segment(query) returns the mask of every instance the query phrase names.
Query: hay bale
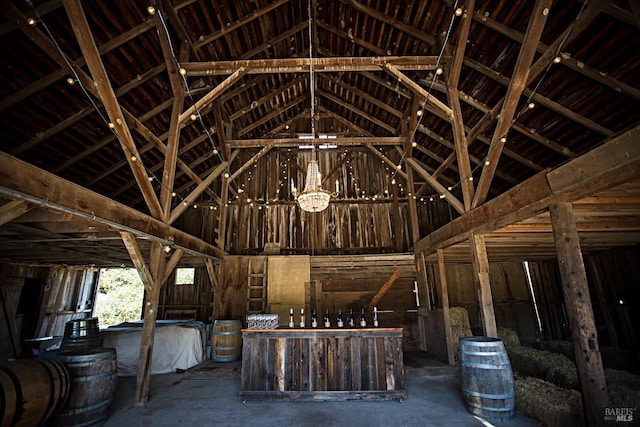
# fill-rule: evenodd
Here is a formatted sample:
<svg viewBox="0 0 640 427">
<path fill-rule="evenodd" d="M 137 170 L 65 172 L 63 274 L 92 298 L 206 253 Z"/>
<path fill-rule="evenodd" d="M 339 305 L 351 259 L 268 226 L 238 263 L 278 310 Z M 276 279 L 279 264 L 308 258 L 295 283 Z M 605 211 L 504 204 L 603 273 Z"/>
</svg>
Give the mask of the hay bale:
<svg viewBox="0 0 640 427">
<path fill-rule="evenodd" d="M 468 336 L 472 336 L 469 319 L 468 312 L 464 307 L 450 307 L 449 312 L 450 313 L 451 327 L 454 328 L 464 330 L 469 332 Z"/>
<path fill-rule="evenodd" d="M 537 342 L 534 348 L 550 352 L 564 355 L 572 361 L 575 362 L 575 354 L 573 349 L 573 345 L 572 341 L 556 340 L 551 341 L 543 341 Z"/>
<path fill-rule="evenodd" d="M 585 424 L 580 393 L 574 390 L 567 390 L 540 379 L 529 377 L 515 377 L 516 408 L 522 413 L 541 422 L 543 426 L 554 427 L 584 426 Z"/>
<path fill-rule="evenodd" d="M 516 332 L 508 328 L 498 327 L 497 330 L 498 336 L 503 342 L 505 346 L 520 346 L 520 340 Z"/>
<path fill-rule="evenodd" d="M 454 350 L 454 359 L 458 361 L 458 350 L 460 338 L 472 336 L 467 310 L 462 307 L 450 307 L 450 315 L 452 338 Z"/>
<path fill-rule="evenodd" d="M 609 407 L 620 408 L 640 408 L 640 392 L 624 385 L 617 384 L 608 384 L 607 386 L 609 398 Z"/>
<path fill-rule="evenodd" d="M 627 371 L 612 369 L 604 369 L 606 380 L 608 385 L 620 385 L 636 391 L 640 392 L 640 376 L 631 373 Z"/>
<path fill-rule="evenodd" d="M 579 389 L 579 383 L 576 366 L 568 358 L 563 355 L 526 347 L 509 346 L 507 350 L 513 370 L 523 375 L 543 379 L 561 387 Z"/>
</svg>

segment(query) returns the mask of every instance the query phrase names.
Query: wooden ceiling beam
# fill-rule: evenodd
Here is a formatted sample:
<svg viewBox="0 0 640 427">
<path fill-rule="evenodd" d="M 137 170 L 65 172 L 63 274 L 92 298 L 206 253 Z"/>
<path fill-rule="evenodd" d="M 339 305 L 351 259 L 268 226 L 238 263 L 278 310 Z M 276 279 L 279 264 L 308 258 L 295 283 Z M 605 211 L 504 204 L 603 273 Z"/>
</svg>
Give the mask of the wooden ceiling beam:
<svg viewBox="0 0 640 427">
<path fill-rule="evenodd" d="M 595 81 L 606 86 L 615 91 L 623 94 L 636 100 L 640 100 L 640 89 L 634 87 L 612 77 L 606 73 L 595 69 L 584 63 L 567 55 L 562 54 L 561 64 Z M 515 41 L 522 42 L 524 35 L 520 32 L 513 29 L 501 23 L 490 17 L 486 16 L 479 10 L 473 13 L 473 19 L 485 26 Z M 543 53 L 549 50 L 549 47 L 542 42 L 538 44 L 537 51 Z M 607 2 L 604 11 L 607 12 L 612 5 Z"/>
<path fill-rule="evenodd" d="M 318 109 L 321 112 L 325 113 L 332 118 L 346 126 L 350 130 L 359 133 L 364 136 L 368 136 L 373 137 L 374 135 L 367 130 L 355 124 L 338 114 L 325 108 L 326 107 L 319 106 Z"/>
<path fill-rule="evenodd" d="M 606 137 L 610 137 L 614 135 L 613 131 L 601 125 L 594 121 L 574 112 L 570 109 L 540 94 L 534 92 L 530 89 L 524 88 L 521 94 L 530 98 L 534 101 L 550 109 L 572 121 L 577 123 Z M 465 65 L 506 86 L 510 85 L 511 79 L 496 72 L 476 61 L 469 59 L 465 59 Z M 553 151 L 560 152 L 566 151 L 566 149 L 561 149 L 555 146 Z M 490 115 L 490 120 L 496 115 L 494 109 Z M 531 132 L 519 132 L 528 136 Z"/>
<path fill-rule="evenodd" d="M 36 93 L 50 85 L 56 82 L 63 77 L 70 74 L 68 68 L 65 64 L 60 70 L 55 71 L 18 91 L 5 97 L 0 100 L 0 112 Z M 101 56 L 121 46 L 154 27 L 153 21 L 146 21 L 141 24 L 105 43 L 98 48 Z M 21 22 L 19 10 L 17 16 L 14 8 L 7 8 L 2 10 L 7 16 L 11 15 L 14 18 L 18 18 L 18 22 L 10 18 L 10 23 Z M 79 66 L 85 65 L 84 58 L 80 57 L 71 61 Z M 49 3 L 56 3 L 61 6 L 62 0 L 55 0 Z"/>
<path fill-rule="evenodd" d="M 432 46 L 435 45 L 435 37 L 432 35 L 424 32 L 402 21 L 388 15 L 384 14 L 373 8 L 365 5 L 355 0 L 341 0 L 339 1 L 375 19 L 385 23 L 401 31 L 427 43 Z"/>
<path fill-rule="evenodd" d="M 391 126 L 363 111 L 359 109 L 347 102 L 340 99 L 332 94 L 325 91 L 320 90 L 318 95 L 329 100 L 365 119 L 386 130 L 391 134 L 395 134 L 395 129 Z"/>
<path fill-rule="evenodd" d="M 383 56 L 386 55 L 385 50 L 374 44 L 366 40 L 349 33 L 341 29 L 335 27 L 321 20 L 314 21 L 320 29 L 321 28 L 349 42 L 352 42 L 379 56 Z M 318 52 L 327 57 L 332 57 L 336 55 L 325 49 L 314 49 Z"/>
<path fill-rule="evenodd" d="M 272 138 L 270 137 L 277 138 L 283 136 L 280 132 L 288 126 L 289 126 L 296 121 L 302 119 L 310 117 L 310 109 L 308 108 L 299 113 L 295 116 L 283 122 L 278 126 L 272 129 L 262 137 L 267 138 Z"/>
<path fill-rule="evenodd" d="M 224 92 L 245 75 L 246 71 L 243 67 L 238 67 L 232 72 L 230 76 L 201 98 L 194 104 L 181 113 L 179 117 L 179 123 L 184 123 L 188 120 L 191 120 L 191 114 L 198 114 L 201 109 L 210 104 Z"/>
<path fill-rule="evenodd" d="M 0 193 L 11 199 L 20 199 L 42 208 L 65 213 L 99 224 L 105 225 L 117 231 L 128 231 L 139 237 L 165 244 L 169 237 L 173 237 L 175 246 L 184 249 L 187 253 L 219 260 L 223 259 L 226 254 L 218 248 L 207 243 L 198 238 L 168 225 L 157 219 L 103 196 L 4 153 L 0 153 Z"/>
<path fill-rule="evenodd" d="M 464 214 L 465 210 L 464 206 L 450 191 L 441 184 L 430 174 L 413 158 L 407 158 L 406 160 L 407 164 L 413 168 L 420 176 L 428 182 L 431 187 L 441 195 L 444 195 L 445 200 L 460 214 Z"/>
<path fill-rule="evenodd" d="M 542 145 L 549 149 L 558 153 L 570 159 L 577 157 L 577 154 L 573 151 L 563 146 L 558 143 L 543 136 L 537 133 L 532 132 L 530 128 L 525 128 L 525 127 L 514 122 L 512 129 Z M 490 111 L 489 107 L 463 92 L 458 91 L 461 100 L 476 109 L 486 114 Z"/>
<path fill-rule="evenodd" d="M 386 56 L 384 57 L 344 57 L 298 58 L 266 59 L 205 62 L 189 62 L 181 64 L 186 71 L 188 76 L 223 75 L 231 74 L 241 68 L 245 69 L 247 74 L 301 73 L 308 71 L 311 63 L 315 72 L 380 71 L 387 63 L 399 70 L 435 70 L 439 58 L 435 56 Z M 439 63 L 446 63 L 450 58 L 442 57 Z"/>
<path fill-rule="evenodd" d="M 313 141 L 316 145 L 328 144 L 340 146 L 363 146 L 367 144 L 378 145 L 403 145 L 406 140 L 406 137 L 384 137 L 367 136 L 363 137 L 340 137 L 329 139 L 320 139 L 318 138 Z M 287 138 L 263 138 L 261 139 L 233 140 L 227 140 L 229 147 L 234 148 L 256 148 L 265 146 L 280 147 L 297 147 L 304 145 L 313 144 L 311 139 Z"/>
<path fill-rule="evenodd" d="M 295 86 L 299 85 L 303 81 L 308 80 L 308 75 L 301 75 L 282 86 L 278 88 L 278 91 L 271 91 L 265 95 L 258 99 L 253 101 L 250 105 L 240 109 L 234 113 L 230 117 L 233 122 L 258 107 L 263 105 L 274 98 L 282 94 Z"/>
<path fill-rule="evenodd" d="M 399 111 L 393 108 L 386 103 L 381 103 L 380 100 L 355 87 L 348 84 L 336 77 L 330 75 L 326 76 L 321 74 L 319 77 L 334 84 L 359 97 L 365 100 L 369 103 L 384 110 L 386 112 L 399 118 L 402 118 L 403 114 Z"/>
<path fill-rule="evenodd" d="M 206 188 L 212 184 L 214 180 L 228 168 L 229 163 L 223 162 L 216 167 L 205 179 L 201 181 L 198 185 L 189 195 L 184 198 L 183 202 L 177 204 L 168 216 L 167 224 L 171 224 L 174 223 L 190 205 L 194 201 L 203 193 Z"/>
<path fill-rule="evenodd" d="M 505 143 L 507 132 L 511 125 L 521 94 L 529 80 L 529 71 L 551 6 L 552 0 L 536 0 L 524 40 L 519 53 L 511 80 L 502 104 L 502 107 L 487 155 L 487 162 L 484 167 L 473 199 L 472 208 L 477 207 L 485 201 Z"/>
<path fill-rule="evenodd" d="M 194 48 L 198 50 L 207 45 L 222 37 L 227 36 L 234 31 L 244 26 L 254 20 L 267 13 L 288 2 L 290 0 L 277 0 L 235 22 L 231 23 L 220 30 L 204 37 L 194 44 Z"/>
<path fill-rule="evenodd" d="M 466 140 L 465 130 L 458 89 L 458 85 L 470 28 L 472 18 L 463 12 L 463 19 L 459 31 L 455 52 L 451 66 L 445 68 L 447 72 L 446 84 L 448 101 L 453 113 L 451 122 L 455 146 L 454 152 L 457 159 L 458 167 L 458 172 L 462 193 L 465 212 L 470 210 L 474 195 L 474 188 L 471 167 Z M 475 0 L 468 0 L 465 5 L 465 8 L 468 12 L 474 10 Z M 445 49 L 449 49 L 449 45 L 445 45 Z"/>
<path fill-rule="evenodd" d="M 240 137 L 247 134 L 281 114 L 295 107 L 302 102 L 306 101 L 307 97 L 306 94 L 293 99 L 289 100 L 288 104 L 282 107 L 275 109 L 270 113 L 264 116 L 258 120 L 254 121 L 248 126 L 243 127 L 242 129 L 238 131 L 238 137 Z M 227 141 L 230 147 L 231 147 L 231 143 Z"/>
<path fill-rule="evenodd" d="M 407 173 L 397 168 L 397 164 L 396 164 L 386 156 L 380 152 L 371 144 L 367 144 L 364 146 L 372 152 L 385 163 L 391 167 L 395 172 L 406 180 L 407 180 Z"/>
<path fill-rule="evenodd" d="M 453 152 L 445 159 L 438 157 L 437 161 L 440 165 L 432 175 L 437 179 L 450 165 L 457 174 L 457 169 L 454 168 L 452 159 L 456 159 L 455 150 L 455 145 L 445 138 L 439 137 L 438 142 Z M 496 176 L 513 185 L 517 185 L 518 181 L 509 175 L 508 175 L 497 170 Z M 471 155 L 469 155 L 470 161 L 479 166 L 484 164 L 483 160 Z M 435 136 L 438 135 L 429 130 L 430 134 Z M 421 150 L 422 146 L 418 145 L 417 149 Z M 430 155 L 433 159 L 434 157 Z"/>
<path fill-rule="evenodd" d="M 444 114 L 448 121 L 451 121 L 453 113 L 450 107 L 445 104 L 407 76 L 401 72 L 399 68 L 387 62 L 384 67 L 385 70 L 395 78 L 403 85 L 407 87 L 417 95 L 426 100 L 432 107 L 437 109 Z"/>
<path fill-rule="evenodd" d="M 431 253 L 438 249 L 445 248 L 467 239 L 469 232 L 489 233 L 500 228 L 537 215 L 546 210 L 552 204 L 560 202 L 572 202 L 600 191 L 631 181 L 640 179 L 640 145 L 636 143 L 640 138 L 640 125 L 626 132 L 570 162 L 551 171 L 543 171 L 511 189 L 445 225 L 422 239 L 414 245 L 416 255 L 424 252 Z"/>
<path fill-rule="evenodd" d="M 157 197 L 150 183 L 136 147 L 115 94 L 111 86 L 110 81 L 101 59 L 83 10 L 79 0 L 64 0 L 63 3 L 88 67 L 95 79 L 93 80 L 80 69 L 75 72 L 82 76 L 83 83 L 88 90 L 97 93 L 103 104 L 111 122 L 113 123 L 116 134 L 147 205 L 152 215 L 157 218 L 162 217 L 162 210 Z M 65 59 L 60 57 L 59 51 L 53 56 L 66 63 Z M 46 44 L 53 43 L 46 39 Z"/>
<path fill-rule="evenodd" d="M 1 226 L 19 217 L 27 212 L 31 210 L 31 206 L 26 202 L 22 200 L 15 200 L 4 204 L 0 206 L 0 226 Z"/>
<path fill-rule="evenodd" d="M 576 23 L 565 30 L 561 36 L 557 38 L 555 42 L 544 51 L 539 59 L 530 67 L 524 87 L 525 89 L 535 79 L 550 62 L 552 57 L 556 54 L 561 45 L 567 43 L 579 33 L 574 30 L 580 28 L 584 28 L 593 18 L 596 7 L 588 9 L 588 13 L 582 15 Z M 503 106 L 503 99 L 487 112 L 483 118 L 476 123 L 471 131 L 467 136 L 467 145 L 470 145 L 498 116 L 498 112 Z M 523 44 L 521 47 L 521 53 L 527 36 L 523 35 L 519 41 Z M 540 43 L 539 40 L 535 47 L 537 50 Z M 469 61 L 465 59 L 465 65 L 469 65 Z M 514 31 L 505 26 L 504 28 L 512 32 Z M 535 69 L 535 73 L 530 71 Z"/>
</svg>

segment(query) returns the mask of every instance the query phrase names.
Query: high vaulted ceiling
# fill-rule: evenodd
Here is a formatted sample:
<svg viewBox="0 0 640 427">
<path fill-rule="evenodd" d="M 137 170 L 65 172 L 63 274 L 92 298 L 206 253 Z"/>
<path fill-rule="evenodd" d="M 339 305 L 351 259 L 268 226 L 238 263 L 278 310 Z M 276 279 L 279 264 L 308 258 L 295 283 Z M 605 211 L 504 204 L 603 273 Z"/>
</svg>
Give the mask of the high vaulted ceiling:
<svg viewBox="0 0 640 427">
<path fill-rule="evenodd" d="M 300 136 L 311 133 L 311 92 L 315 93 L 315 131 L 339 146 L 335 153 L 375 153 L 386 166 L 386 175 L 405 177 L 408 168 L 415 170 L 416 191 L 423 199 L 444 194 L 458 213 L 463 214 L 547 169 L 561 166 L 640 124 L 640 7 L 634 0 L 589 1 L 317 0 L 249 0 L 218 1 L 190 0 L 38 1 L 2 1 L 0 31 L 2 79 L 0 149 L 6 162 L 22 161 L 169 224 L 181 213 L 182 201 L 220 206 L 224 172 L 230 173 L 229 191 L 236 196 L 249 165 L 269 151 L 299 150 Z M 16 224 L 3 235 L 10 239 L 26 231 Z M 4 191 L 5 208 L 13 193 Z M 1 256 L 10 260 L 10 249 Z"/>
</svg>

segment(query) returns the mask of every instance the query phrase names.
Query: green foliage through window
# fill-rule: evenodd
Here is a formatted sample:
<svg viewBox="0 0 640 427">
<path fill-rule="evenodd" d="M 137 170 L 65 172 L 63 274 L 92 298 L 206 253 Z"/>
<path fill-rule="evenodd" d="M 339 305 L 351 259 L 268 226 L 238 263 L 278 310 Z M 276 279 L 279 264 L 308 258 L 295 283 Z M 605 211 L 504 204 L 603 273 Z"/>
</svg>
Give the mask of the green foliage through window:
<svg viewBox="0 0 640 427">
<path fill-rule="evenodd" d="M 130 268 L 107 268 L 100 270 L 99 287 L 96 304 L 94 311 L 94 316 L 98 318 L 101 327 L 109 326 L 123 322 L 140 320 L 144 293 L 144 286 L 140 277 L 136 269 Z"/>
<path fill-rule="evenodd" d="M 195 268 L 176 268 L 176 285 L 191 285 L 195 284 Z"/>
</svg>

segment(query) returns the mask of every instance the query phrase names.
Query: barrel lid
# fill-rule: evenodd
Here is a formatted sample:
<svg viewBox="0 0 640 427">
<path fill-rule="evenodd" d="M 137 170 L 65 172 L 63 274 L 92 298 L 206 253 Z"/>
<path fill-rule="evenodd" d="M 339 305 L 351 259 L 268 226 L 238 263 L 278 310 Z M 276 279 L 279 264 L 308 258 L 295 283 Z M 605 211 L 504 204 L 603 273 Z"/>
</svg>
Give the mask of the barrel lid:
<svg viewBox="0 0 640 427">
<path fill-rule="evenodd" d="M 115 356 L 116 352 L 116 348 L 86 348 L 88 349 L 74 350 L 62 351 L 58 353 L 58 359 L 67 360 L 88 360 L 95 359 L 95 356 L 104 355 L 108 356 L 108 355 L 112 354 Z"/>
<path fill-rule="evenodd" d="M 498 338 L 489 337 L 485 336 L 474 336 L 472 337 L 463 337 L 459 339 L 459 343 L 462 344 L 469 342 L 470 343 L 474 343 L 479 346 L 486 345 L 492 345 L 503 341 Z"/>
</svg>

